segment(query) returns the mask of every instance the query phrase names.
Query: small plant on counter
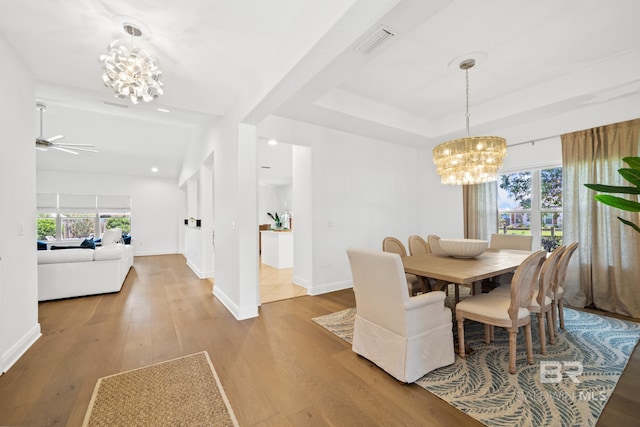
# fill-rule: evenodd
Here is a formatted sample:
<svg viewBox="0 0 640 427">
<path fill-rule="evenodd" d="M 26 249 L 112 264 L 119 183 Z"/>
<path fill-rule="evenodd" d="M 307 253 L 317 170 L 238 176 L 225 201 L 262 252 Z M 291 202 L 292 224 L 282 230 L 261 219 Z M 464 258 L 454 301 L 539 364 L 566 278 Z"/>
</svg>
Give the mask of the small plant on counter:
<svg viewBox="0 0 640 427">
<path fill-rule="evenodd" d="M 282 223 L 280 217 L 279 217 L 277 212 L 275 212 L 275 215 L 272 214 L 268 212 L 267 215 L 273 220 L 274 220 L 276 229 L 281 229 L 282 227 Z"/>
</svg>

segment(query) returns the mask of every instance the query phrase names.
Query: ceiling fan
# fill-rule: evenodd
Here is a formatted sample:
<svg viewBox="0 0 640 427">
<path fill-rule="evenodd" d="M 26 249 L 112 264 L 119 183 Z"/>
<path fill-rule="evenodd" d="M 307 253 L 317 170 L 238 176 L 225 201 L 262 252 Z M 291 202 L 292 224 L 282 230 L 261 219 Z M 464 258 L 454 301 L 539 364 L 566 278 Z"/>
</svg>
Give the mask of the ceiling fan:
<svg viewBox="0 0 640 427">
<path fill-rule="evenodd" d="M 43 151 L 46 151 L 50 148 L 76 155 L 80 153 L 77 151 L 98 152 L 97 150 L 90 148 L 95 146 L 90 144 L 75 144 L 54 142 L 64 138 L 63 134 L 44 139 L 42 130 L 43 128 L 43 112 L 45 112 L 47 107 L 41 103 L 37 103 L 36 106 L 40 113 L 40 136 L 36 138 L 36 149 Z"/>
</svg>

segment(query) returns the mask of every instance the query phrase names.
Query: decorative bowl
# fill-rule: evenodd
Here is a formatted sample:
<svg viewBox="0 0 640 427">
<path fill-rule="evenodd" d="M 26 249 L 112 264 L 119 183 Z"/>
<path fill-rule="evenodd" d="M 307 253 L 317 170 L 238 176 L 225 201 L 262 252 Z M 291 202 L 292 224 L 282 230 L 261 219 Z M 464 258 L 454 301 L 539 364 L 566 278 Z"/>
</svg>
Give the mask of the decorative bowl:
<svg viewBox="0 0 640 427">
<path fill-rule="evenodd" d="M 471 258 L 476 257 L 483 253 L 488 247 L 488 240 L 466 239 L 440 239 L 439 241 L 441 249 L 447 254 L 453 257 L 460 258 Z"/>
</svg>

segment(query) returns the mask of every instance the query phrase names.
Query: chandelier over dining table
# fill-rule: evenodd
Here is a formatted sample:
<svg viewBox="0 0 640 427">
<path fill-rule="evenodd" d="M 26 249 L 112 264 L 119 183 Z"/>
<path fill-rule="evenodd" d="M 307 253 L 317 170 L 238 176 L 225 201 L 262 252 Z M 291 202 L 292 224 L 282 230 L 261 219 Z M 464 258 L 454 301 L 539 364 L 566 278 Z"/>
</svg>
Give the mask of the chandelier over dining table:
<svg viewBox="0 0 640 427">
<path fill-rule="evenodd" d="M 123 30 L 132 37 L 129 45 L 124 40 L 114 40 L 109 45 L 109 52 L 100 56 L 100 60 L 104 63 L 105 70 L 102 78 L 104 85 L 115 90 L 115 97 L 123 99 L 127 98 L 137 105 L 140 101 L 149 102 L 163 94 L 163 84 L 161 80 L 162 72 L 159 68 L 158 60 L 143 48 L 134 46 L 134 38 L 142 35 L 142 30 L 132 23 L 123 23 Z"/>
<path fill-rule="evenodd" d="M 475 59 L 471 58 L 461 62 L 459 66 L 466 74 L 466 137 L 450 141 L 440 144 L 433 149 L 433 158 L 437 172 L 441 177 L 442 184 L 460 185 L 477 184 L 497 180 L 497 171 L 502 165 L 503 159 L 506 155 L 506 141 L 503 137 L 491 136 L 483 136 L 469 137 L 469 69 L 475 65 Z"/>
</svg>

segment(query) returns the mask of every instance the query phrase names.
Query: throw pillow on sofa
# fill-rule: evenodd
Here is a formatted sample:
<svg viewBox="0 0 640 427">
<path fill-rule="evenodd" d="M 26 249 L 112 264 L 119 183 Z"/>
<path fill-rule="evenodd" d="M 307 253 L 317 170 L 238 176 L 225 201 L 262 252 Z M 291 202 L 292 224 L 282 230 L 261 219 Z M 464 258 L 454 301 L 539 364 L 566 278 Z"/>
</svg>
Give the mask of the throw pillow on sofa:
<svg viewBox="0 0 640 427">
<path fill-rule="evenodd" d="M 80 247 L 84 248 L 95 249 L 96 246 L 94 241 L 92 240 L 94 239 L 86 239 L 81 243 Z"/>
<path fill-rule="evenodd" d="M 110 245 L 115 244 L 121 241 L 122 237 L 122 232 L 121 228 L 114 228 L 112 229 L 106 229 L 103 235 L 101 240 L 102 242 L 102 246 L 106 246 Z"/>
</svg>

